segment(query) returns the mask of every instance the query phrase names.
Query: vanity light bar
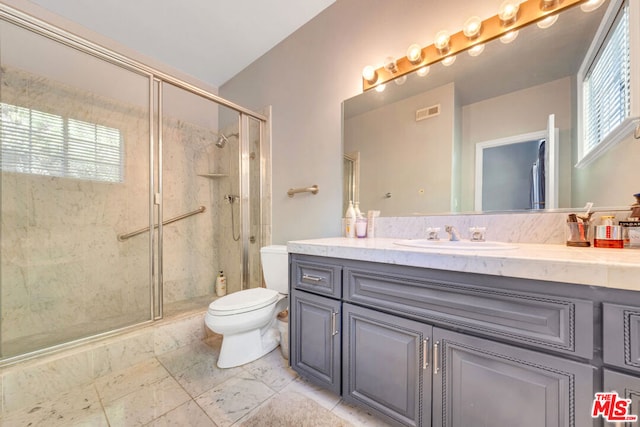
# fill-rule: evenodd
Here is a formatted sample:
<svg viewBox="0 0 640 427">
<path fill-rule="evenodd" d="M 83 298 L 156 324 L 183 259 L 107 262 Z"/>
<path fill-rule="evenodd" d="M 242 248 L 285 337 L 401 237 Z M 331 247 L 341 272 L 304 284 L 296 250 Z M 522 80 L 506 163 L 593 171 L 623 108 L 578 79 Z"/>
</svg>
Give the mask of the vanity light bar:
<svg viewBox="0 0 640 427">
<path fill-rule="evenodd" d="M 481 22 L 482 30 L 479 35 L 472 39 L 468 38 L 462 30 L 450 36 L 447 50 L 439 49 L 434 44 L 424 47 L 421 52 L 422 61 L 415 61 L 419 56 L 415 54 L 413 62 L 406 56 L 396 60 L 394 69 L 383 66 L 375 70 L 371 67 L 372 73 L 367 76 L 371 79 L 363 78 L 363 92 L 415 71 L 472 48 L 477 45 L 482 44 L 500 37 L 509 32 L 520 29 L 575 6 L 588 2 L 590 0 L 564 0 L 557 3 L 554 7 L 542 8 L 540 0 L 527 0 L 520 4 L 517 16 L 514 22 L 507 26 L 503 25 L 498 15 L 493 16 Z"/>
</svg>

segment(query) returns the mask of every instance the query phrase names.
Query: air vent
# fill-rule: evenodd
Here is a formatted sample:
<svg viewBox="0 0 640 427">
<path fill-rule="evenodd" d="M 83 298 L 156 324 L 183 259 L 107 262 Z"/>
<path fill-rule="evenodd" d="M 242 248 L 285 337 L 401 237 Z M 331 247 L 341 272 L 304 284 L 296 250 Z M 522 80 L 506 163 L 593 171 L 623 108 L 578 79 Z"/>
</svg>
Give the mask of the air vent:
<svg viewBox="0 0 640 427">
<path fill-rule="evenodd" d="M 419 121 L 436 116 L 440 114 L 440 104 L 416 110 L 416 121 Z"/>
</svg>

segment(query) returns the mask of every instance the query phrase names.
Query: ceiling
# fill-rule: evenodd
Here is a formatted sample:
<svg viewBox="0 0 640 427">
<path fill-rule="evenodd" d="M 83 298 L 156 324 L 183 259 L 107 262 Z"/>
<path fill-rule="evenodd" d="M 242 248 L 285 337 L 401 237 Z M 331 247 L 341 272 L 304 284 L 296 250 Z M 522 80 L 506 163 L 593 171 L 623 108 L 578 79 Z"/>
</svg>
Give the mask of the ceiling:
<svg viewBox="0 0 640 427">
<path fill-rule="evenodd" d="M 191 0 L 182 2 L 170 0 L 29 0 L 37 5 L 141 53 L 210 84 L 218 88 L 334 2 L 335 0 Z"/>
</svg>

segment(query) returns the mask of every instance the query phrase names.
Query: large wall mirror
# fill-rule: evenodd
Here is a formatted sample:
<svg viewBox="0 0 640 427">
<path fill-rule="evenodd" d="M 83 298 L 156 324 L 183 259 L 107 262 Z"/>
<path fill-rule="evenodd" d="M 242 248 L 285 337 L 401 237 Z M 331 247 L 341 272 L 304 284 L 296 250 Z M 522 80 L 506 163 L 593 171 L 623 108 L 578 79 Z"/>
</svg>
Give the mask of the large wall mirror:
<svg viewBox="0 0 640 427">
<path fill-rule="evenodd" d="M 586 13 L 575 7 L 563 12 L 553 27 L 541 29 L 534 24 L 521 30 L 516 40 L 506 45 L 497 40 L 488 43 L 483 54 L 474 58 L 463 51 L 449 68 L 439 63 L 432 66 L 429 73 L 422 77 L 413 72 L 401 86 L 390 81 L 383 92 L 372 90 L 344 101 L 343 116 L 345 167 L 345 200 L 359 200 L 361 210 L 378 209 L 383 216 L 419 215 L 450 212 L 502 211 L 554 208 L 580 208 L 590 201 L 601 207 L 625 206 L 640 189 L 631 178 L 637 167 L 638 145 L 632 135 L 587 167 L 576 168 L 578 136 L 577 74 L 608 8 L 606 4 L 594 12 Z M 541 143 L 546 143 L 547 178 L 540 185 L 547 185 L 555 199 L 546 205 L 535 201 L 531 189 L 536 177 L 536 162 L 540 162 Z M 479 191 L 478 176 L 495 177 L 498 183 Z M 503 201 L 508 190 L 502 184 L 509 184 L 523 202 Z M 524 163 L 511 155 L 530 156 Z M 483 147 L 484 160 L 478 161 L 478 152 Z M 553 138 L 553 147 L 549 147 L 548 138 Z M 521 138 L 531 137 L 528 145 Z M 522 181 L 522 187 L 516 187 L 516 181 Z M 357 178 L 349 171 L 359 171 Z"/>
</svg>

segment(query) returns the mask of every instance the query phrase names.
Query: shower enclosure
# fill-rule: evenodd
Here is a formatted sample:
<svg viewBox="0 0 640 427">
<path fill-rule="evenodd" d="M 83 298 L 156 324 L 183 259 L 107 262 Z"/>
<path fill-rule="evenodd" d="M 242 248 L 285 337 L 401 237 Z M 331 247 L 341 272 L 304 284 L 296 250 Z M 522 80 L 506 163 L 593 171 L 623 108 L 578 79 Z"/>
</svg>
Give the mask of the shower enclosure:
<svg viewBox="0 0 640 427">
<path fill-rule="evenodd" d="M 269 241 L 266 212 L 263 206 L 269 154 L 265 115 L 252 112 L 206 91 L 112 52 L 0 4 L 0 223 L 0 364 L 108 335 L 194 308 L 204 308 L 214 298 L 215 275 L 223 269 L 227 276 L 229 292 L 261 285 L 259 248 Z"/>
</svg>

